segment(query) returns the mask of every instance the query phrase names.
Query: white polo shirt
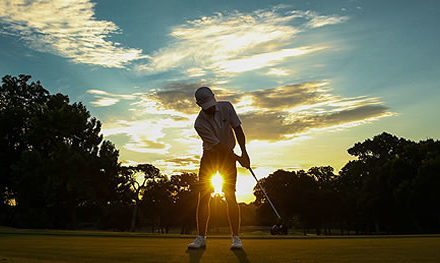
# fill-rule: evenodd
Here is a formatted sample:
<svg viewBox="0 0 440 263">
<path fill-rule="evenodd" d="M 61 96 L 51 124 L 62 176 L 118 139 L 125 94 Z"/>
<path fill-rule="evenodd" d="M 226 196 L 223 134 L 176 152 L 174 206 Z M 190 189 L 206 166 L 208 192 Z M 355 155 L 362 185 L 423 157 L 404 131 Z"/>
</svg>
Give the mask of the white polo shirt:
<svg viewBox="0 0 440 263">
<path fill-rule="evenodd" d="M 212 149 L 217 143 L 222 143 L 232 150 L 235 146 L 236 143 L 233 128 L 238 127 L 241 123 L 241 122 L 233 106 L 230 102 L 226 101 L 218 101 L 216 105 L 215 104 L 216 109 L 214 114 L 212 115 L 205 113 L 202 109 L 199 113 L 195 121 L 194 127 L 201 138 L 203 142 L 203 149 L 208 150 Z"/>
</svg>

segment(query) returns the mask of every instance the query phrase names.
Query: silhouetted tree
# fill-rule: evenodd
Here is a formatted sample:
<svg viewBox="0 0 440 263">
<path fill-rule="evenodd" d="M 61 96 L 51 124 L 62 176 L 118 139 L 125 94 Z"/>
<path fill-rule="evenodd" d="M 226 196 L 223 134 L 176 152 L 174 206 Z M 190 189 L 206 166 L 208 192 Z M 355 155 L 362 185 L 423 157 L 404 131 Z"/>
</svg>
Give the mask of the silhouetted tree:
<svg viewBox="0 0 440 263">
<path fill-rule="evenodd" d="M 42 106 L 46 103 L 49 98 L 49 92 L 43 88 L 39 82 L 34 82 L 28 83 L 31 77 L 24 75 L 20 75 L 17 77 L 7 75 L 2 78 L 2 84 L 0 88 L 0 158 L 0 200 L 3 204 L 15 199 L 17 189 L 14 189 L 12 178 L 12 165 L 16 163 L 23 151 L 29 150 L 30 146 L 28 140 L 28 134 L 31 129 L 31 120 L 38 112 L 42 111 Z"/>
<path fill-rule="evenodd" d="M 195 173 L 183 173 L 169 177 L 160 173 L 159 169 L 150 164 L 122 167 L 118 162 L 119 152 L 111 142 L 103 139 L 100 122 L 92 116 L 82 103 L 70 103 L 69 98 L 59 93 L 52 95 L 38 82 L 30 82 L 31 77 L 26 75 L 3 76 L 0 94 L 0 220 L 10 225 L 28 227 L 74 228 L 78 226 L 86 226 L 134 231 L 137 225 L 149 224 L 153 232 L 167 233 L 171 226 L 179 226 L 181 233 L 189 234 L 194 227 L 198 188 L 197 177 Z M 302 227 L 305 235 L 309 229 L 315 229 L 317 234 L 331 234 L 333 229 L 339 228 L 342 234 L 346 230 L 358 233 L 427 233 L 440 232 L 440 210 L 436 208 L 440 202 L 440 141 L 431 139 L 415 142 L 386 133 L 382 133 L 352 146 L 347 152 L 354 157 L 336 174 L 331 166 L 313 167 L 308 170 L 290 171 L 278 170 L 260 180 L 284 219 L 291 225 Z M 257 186 L 254 190 L 256 201 L 249 205 L 240 204 L 243 224 L 255 224 L 271 225 L 277 220 L 263 194 Z M 219 196 L 214 201 L 217 211 L 212 215 L 218 226 L 226 225 L 225 203 Z"/>
<path fill-rule="evenodd" d="M 431 140 L 423 141 L 417 143 L 385 133 L 383 133 L 361 143 L 357 143 L 347 151 L 357 157 L 341 169 L 338 185 L 340 191 L 344 196 L 347 219 L 351 222 L 348 224 L 358 232 L 418 232 L 436 229 L 435 231 L 439 231 L 439 212 L 431 206 L 440 200 L 437 190 L 440 186 L 436 169 L 436 159 L 439 155 L 439 142 Z M 429 220 L 425 221 L 422 215 L 426 215 Z M 428 170 L 424 169 L 425 165 L 429 166 Z"/>
<path fill-rule="evenodd" d="M 175 208 L 175 204 L 172 197 L 173 192 L 173 188 L 169 180 L 165 175 L 159 173 L 152 177 L 148 179 L 144 190 L 141 202 L 141 206 L 144 213 L 144 217 L 149 221 L 151 228 L 152 232 L 168 233 L 169 227 L 173 224 L 175 220 L 171 215 L 173 214 L 172 212 Z"/>
<path fill-rule="evenodd" d="M 139 207 L 141 203 L 143 196 L 147 187 L 147 182 L 155 181 L 159 178 L 160 174 L 159 169 L 150 164 L 140 164 L 135 166 L 121 167 L 120 172 L 121 176 L 128 182 L 134 194 L 132 196 L 133 200 L 132 201 L 132 217 L 131 222 L 130 231 L 135 231 L 138 212 Z"/>
<path fill-rule="evenodd" d="M 314 217 L 313 216 L 314 210 L 312 202 L 314 199 L 313 193 L 316 191 L 317 187 L 316 181 L 303 170 L 297 171 L 290 171 L 278 170 L 265 178 L 260 179 L 260 183 L 266 190 L 272 201 L 279 210 L 279 212 L 283 218 L 285 220 L 292 224 L 294 219 L 300 219 L 304 229 L 305 229 L 315 224 L 313 221 Z M 273 224 L 276 219 L 264 195 L 258 187 L 254 187 L 254 194 L 256 198 L 254 203 L 257 207 L 257 216 L 262 224 Z"/>
<path fill-rule="evenodd" d="M 198 179 L 196 173 L 180 173 L 182 174 L 172 175 L 170 181 L 172 189 L 172 196 L 175 210 L 170 213 L 173 218 L 177 219 L 177 224 L 180 225 L 180 234 L 190 234 L 192 229 L 195 227 L 195 218 L 198 196 L 198 192 L 196 188 L 198 184 Z"/>
<path fill-rule="evenodd" d="M 320 234 L 321 232 L 321 227 L 324 227 L 325 234 L 331 234 L 331 230 L 334 226 L 336 224 L 336 220 L 340 206 L 339 199 L 335 183 L 336 177 L 334 173 L 334 169 L 329 166 L 323 166 L 321 167 L 313 167 L 308 170 L 307 174 L 313 178 L 317 184 L 317 188 L 313 195 L 314 201 L 312 204 L 315 210 L 314 212 L 315 226 L 317 233 Z"/>
<path fill-rule="evenodd" d="M 48 91 L 43 88 L 39 82 L 28 83 L 30 76 L 21 75 L 17 77 L 6 76 L 2 79 L 0 115 L 2 126 L 0 139 L 2 147 L 1 156 L 2 166 L 2 198 L 8 200 L 13 200 L 16 205 L 13 221 L 14 225 L 32 227 L 76 227 L 78 209 L 90 206 L 101 208 L 109 203 L 118 201 L 124 198 L 118 194 L 118 187 L 120 180 L 117 174 L 118 164 L 118 152 L 110 142 L 104 141 L 100 132 L 101 123 L 93 117 L 81 103 L 70 104 L 68 97 L 61 94 L 50 95 Z"/>
</svg>

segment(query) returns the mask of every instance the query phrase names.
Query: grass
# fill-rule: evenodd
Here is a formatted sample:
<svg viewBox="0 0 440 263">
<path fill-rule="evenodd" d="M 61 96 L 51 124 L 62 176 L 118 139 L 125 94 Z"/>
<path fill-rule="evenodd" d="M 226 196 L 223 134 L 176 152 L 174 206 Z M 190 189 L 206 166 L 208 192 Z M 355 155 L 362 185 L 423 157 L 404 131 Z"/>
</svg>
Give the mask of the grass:
<svg viewBox="0 0 440 263">
<path fill-rule="evenodd" d="M 20 230 L 0 228 L 0 263 L 7 262 L 440 262 L 440 236 L 423 236 L 339 237 L 310 238 L 294 237 L 273 238 L 269 237 L 245 237 L 243 241 L 245 247 L 244 251 L 233 251 L 229 250 L 230 240 L 225 236 L 216 236 L 208 239 L 208 246 L 205 250 L 187 251 L 185 246 L 190 242 L 192 237 L 176 235 L 157 235 L 137 233 L 122 233 L 87 231 Z"/>
</svg>

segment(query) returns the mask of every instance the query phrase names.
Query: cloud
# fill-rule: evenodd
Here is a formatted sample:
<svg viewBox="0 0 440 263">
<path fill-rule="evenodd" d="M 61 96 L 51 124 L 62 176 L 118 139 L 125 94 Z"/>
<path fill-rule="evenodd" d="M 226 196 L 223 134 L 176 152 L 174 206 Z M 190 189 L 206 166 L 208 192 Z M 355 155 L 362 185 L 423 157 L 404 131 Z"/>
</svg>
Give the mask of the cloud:
<svg viewBox="0 0 440 263">
<path fill-rule="evenodd" d="M 195 104 L 194 93 L 197 88 L 201 86 L 201 84 L 193 83 L 173 83 L 166 85 L 166 87 L 146 93 L 143 97 L 143 101 L 154 101 L 157 105 L 159 107 L 163 109 L 169 109 L 173 110 L 187 114 L 194 114 L 198 112 L 198 106 Z"/>
<path fill-rule="evenodd" d="M 291 163 L 287 166 L 285 156 L 292 153 L 290 149 L 299 142 L 330 131 L 335 131 L 369 123 L 395 114 L 378 98 L 365 96 L 351 97 L 337 96 L 332 89 L 330 81 L 314 81 L 277 86 L 279 87 L 248 91 L 227 89 L 212 86 L 218 100 L 227 100 L 232 102 L 242 121 L 247 138 L 248 150 L 253 153 L 253 163 L 259 166 L 270 167 L 289 167 L 309 164 L 310 160 L 299 163 Z M 90 90 L 89 94 L 96 96 L 115 96 L 120 99 L 130 99 L 133 112 L 129 117 L 109 120 L 103 123 L 102 132 L 107 137 L 117 136 L 114 139 L 127 138 L 118 145 L 124 158 L 141 163 L 148 160 L 168 174 L 184 171 L 197 172 L 201 151 L 201 142 L 194 130 L 193 125 L 199 109 L 195 104 L 193 97 L 194 92 L 200 85 L 196 83 L 180 83 L 174 82 L 157 89 L 129 94 L 114 94 L 100 90 Z M 272 152 L 269 157 L 266 152 Z"/>
<path fill-rule="evenodd" d="M 249 140 L 258 140 L 275 141 L 284 140 L 304 134 L 311 131 L 320 129 L 325 130 L 340 128 L 346 128 L 356 126 L 382 118 L 393 115 L 385 105 L 364 105 L 350 109 L 339 109 L 333 112 L 313 113 L 307 113 L 303 112 L 298 114 L 291 114 L 287 112 L 252 112 L 241 115 L 241 119 L 245 130 Z"/>
<path fill-rule="evenodd" d="M 163 166 L 167 167 L 167 169 L 171 172 L 169 173 L 184 172 L 193 172 L 197 173 L 198 171 L 198 165 L 200 161 L 200 155 L 195 154 L 197 155 L 187 156 L 181 156 L 173 158 L 166 159 L 159 163 Z"/>
<path fill-rule="evenodd" d="M 0 23 L 4 29 L 0 31 L 0 34 L 9 34 L 18 35 L 29 47 L 42 52 L 47 52 L 71 59 L 74 63 L 82 63 L 117 68 L 122 68 L 134 61 L 145 57 L 140 49 L 122 47 L 120 43 L 114 42 L 107 39 L 113 34 L 120 33 L 120 29 L 112 21 L 99 20 L 95 17 L 94 8 L 95 4 L 87 0 L 66 0 L 62 1 L 52 0 L 29 1 L 25 0 L 1 0 L 0 5 Z M 107 101 L 100 104 L 105 105 L 111 103 Z"/>
<path fill-rule="evenodd" d="M 324 81 L 316 81 L 297 84 L 286 85 L 270 89 L 258 90 L 246 93 L 246 96 L 252 101 L 250 109 L 241 113 L 241 117 L 243 125 L 248 133 L 250 140 L 261 140 L 274 141 L 286 139 L 302 135 L 317 129 L 329 129 L 349 127 L 358 125 L 385 117 L 390 116 L 394 114 L 383 103 L 379 98 L 360 96 L 362 97 L 344 98 L 333 94 L 328 82 Z"/>
<path fill-rule="evenodd" d="M 144 120 L 119 120 L 111 122 L 111 121 L 104 123 L 102 131 L 105 136 L 109 137 L 117 135 L 125 135 L 130 139 L 122 146 L 127 150 L 142 153 L 150 153 L 167 154 L 170 147 L 169 143 L 163 142 L 162 140 L 165 135 L 164 130 L 167 126 L 164 122 L 158 119 L 152 119 L 148 121 Z"/>
<path fill-rule="evenodd" d="M 168 151 L 170 147 L 169 145 L 164 143 L 149 140 L 141 138 L 138 140 L 131 141 L 123 146 L 125 147 L 128 151 L 129 150 L 141 153 L 157 153 L 166 154 Z"/>
<path fill-rule="evenodd" d="M 322 82 L 308 82 L 297 84 L 286 85 L 274 88 L 254 91 L 248 94 L 257 108 L 263 108 L 273 110 L 281 110 L 292 109 L 301 106 L 314 106 L 315 104 L 328 102 L 336 97 L 330 93 L 330 89 L 327 82 L 320 81 Z"/>
<path fill-rule="evenodd" d="M 288 76 L 293 74 L 294 73 L 290 70 L 281 68 L 270 68 L 266 74 L 266 75 L 271 76 Z"/>
<path fill-rule="evenodd" d="M 317 28 L 326 26 L 331 25 L 339 24 L 345 22 L 350 18 L 346 16 L 330 15 L 332 16 L 321 15 L 316 12 L 312 11 L 304 11 L 306 12 L 300 11 L 294 11 L 294 13 L 299 14 L 300 14 L 305 17 L 309 20 L 306 25 L 311 28 Z"/>
<path fill-rule="evenodd" d="M 129 67 L 143 73 L 156 73 L 177 69 L 189 77 L 200 77 L 212 74 L 216 75 L 227 76 L 274 66 L 287 60 L 327 49 L 326 45 L 319 44 L 299 46 L 295 44 L 295 39 L 301 32 L 328 25 L 332 25 L 345 22 L 349 17 L 334 15 L 322 15 L 312 11 L 290 10 L 285 7 L 277 6 L 272 9 L 265 9 L 247 13 L 238 12 L 218 13 L 187 21 L 170 29 L 169 35 L 172 40 L 162 48 L 145 55 L 141 49 L 124 47 L 119 43 L 111 41 L 109 37 L 122 32 L 115 23 L 105 20 L 98 20 L 95 16 L 95 4 L 88 0 L 41 0 L 37 1 L 19 0 L 5 0 L 0 2 L 0 23 L 2 27 L 0 34 L 17 35 L 29 46 L 38 51 L 47 52 L 71 59 L 73 62 L 117 68 Z M 109 105 L 111 101 L 103 101 L 96 105 Z"/>
<path fill-rule="evenodd" d="M 305 11 L 285 11 L 285 8 L 277 7 L 271 10 L 266 9 L 248 13 L 235 12 L 229 13 L 217 13 L 211 16 L 205 16 L 171 28 L 169 35 L 172 39 L 168 45 L 149 55 L 146 63 L 140 63 L 135 66 L 136 71 L 148 73 L 156 73 L 175 69 L 183 71 L 187 76 L 196 77 L 212 74 L 224 76 L 229 76 L 240 73 L 275 66 L 291 58 L 305 55 L 328 49 L 326 45 L 318 44 L 311 46 L 295 46 L 295 39 L 301 32 L 326 25 L 331 25 L 347 21 L 347 17 L 335 16 L 322 16 L 315 12 Z"/>
<path fill-rule="evenodd" d="M 266 67 L 270 67 L 288 58 L 299 56 L 322 50 L 327 47 L 315 47 L 303 46 L 305 47 L 296 48 L 284 49 L 263 53 L 253 55 L 225 61 L 221 61 L 213 64 L 219 72 L 226 73 L 240 73 L 255 70 Z"/>
<path fill-rule="evenodd" d="M 169 162 L 176 163 L 178 165 L 188 165 L 196 163 L 200 162 L 199 161 L 200 156 L 191 156 L 187 157 L 182 157 L 167 159 L 164 161 Z"/>
<path fill-rule="evenodd" d="M 392 115 L 394 114 L 383 103 L 379 98 L 362 96 L 345 98 L 334 94 L 328 81 L 316 81 L 285 85 L 273 88 L 250 91 L 244 91 L 213 88 L 218 100 L 227 100 L 233 103 L 240 117 L 248 135 L 249 140 L 261 140 L 272 141 L 283 140 L 302 135 L 317 129 L 330 129 L 351 127 Z M 174 83 L 160 89 L 150 91 L 138 97 L 139 101 L 136 105 L 155 105 L 147 111 L 151 114 L 160 115 L 162 125 L 172 128 L 179 128 L 191 129 L 193 120 L 200 109 L 195 103 L 193 98 L 194 90 L 200 86 L 196 84 Z"/>
<path fill-rule="evenodd" d="M 141 93 L 134 93 L 129 95 L 125 94 L 119 94 L 111 93 L 106 91 L 94 89 L 92 89 L 85 91 L 89 94 L 95 95 L 95 99 L 91 101 L 91 104 L 96 107 L 106 107 L 111 106 L 121 101 L 122 100 L 134 100 Z"/>
<path fill-rule="evenodd" d="M 139 96 L 139 102 L 134 104 L 143 106 L 148 105 L 154 105 L 153 108 L 160 109 L 159 112 L 165 113 L 164 110 L 168 110 L 167 113 L 176 115 L 183 114 L 179 117 L 186 119 L 191 115 L 197 114 L 201 109 L 196 105 L 194 95 L 196 89 L 202 86 L 212 86 L 206 83 L 186 83 L 174 82 L 166 84 L 163 88 L 158 89 L 154 89 Z M 223 88 L 215 87 L 213 89 L 217 97 L 217 98 L 230 101 L 234 103 L 239 103 L 243 96 L 242 92 Z M 154 112 L 154 109 L 149 108 L 149 113 Z"/>
<path fill-rule="evenodd" d="M 113 98 L 105 98 L 99 97 L 95 99 L 97 100 L 92 101 L 91 104 L 96 107 L 105 107 L 113 105 L 120 101 L 119 99 Z"/>
<path fill-rule="evenodd" d="M 320 16 L 316 16 L 309 21 L 308 25 L 313 28 L 323 27 L 324 26 L 338 24 L 346 21 L 348 19 L 345 17 L 338 17 Z"/>
</svg>

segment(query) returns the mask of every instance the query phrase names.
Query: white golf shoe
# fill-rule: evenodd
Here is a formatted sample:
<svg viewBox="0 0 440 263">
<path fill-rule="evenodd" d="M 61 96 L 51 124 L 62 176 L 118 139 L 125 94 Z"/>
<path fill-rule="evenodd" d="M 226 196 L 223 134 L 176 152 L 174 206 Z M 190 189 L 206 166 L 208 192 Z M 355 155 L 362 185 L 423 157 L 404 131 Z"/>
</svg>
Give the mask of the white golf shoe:
<svg viewBox="0 0 440 263">
<path fill-rule="evenodd" d="M 231 249 L 242 249 L 243 245 L 242 244 L 241 238 L 240 240 L 239 236 L 232 236 L 232 240 Z"/>
<path fill-rule="evenodd" d="M 198 235 L 194 240 L 194 241 L 189 244 L 188 245 L 188 249 L 196 249 L 205 248 L 206 246 L 206 238 L 203 236 Z"/>
</svg>

